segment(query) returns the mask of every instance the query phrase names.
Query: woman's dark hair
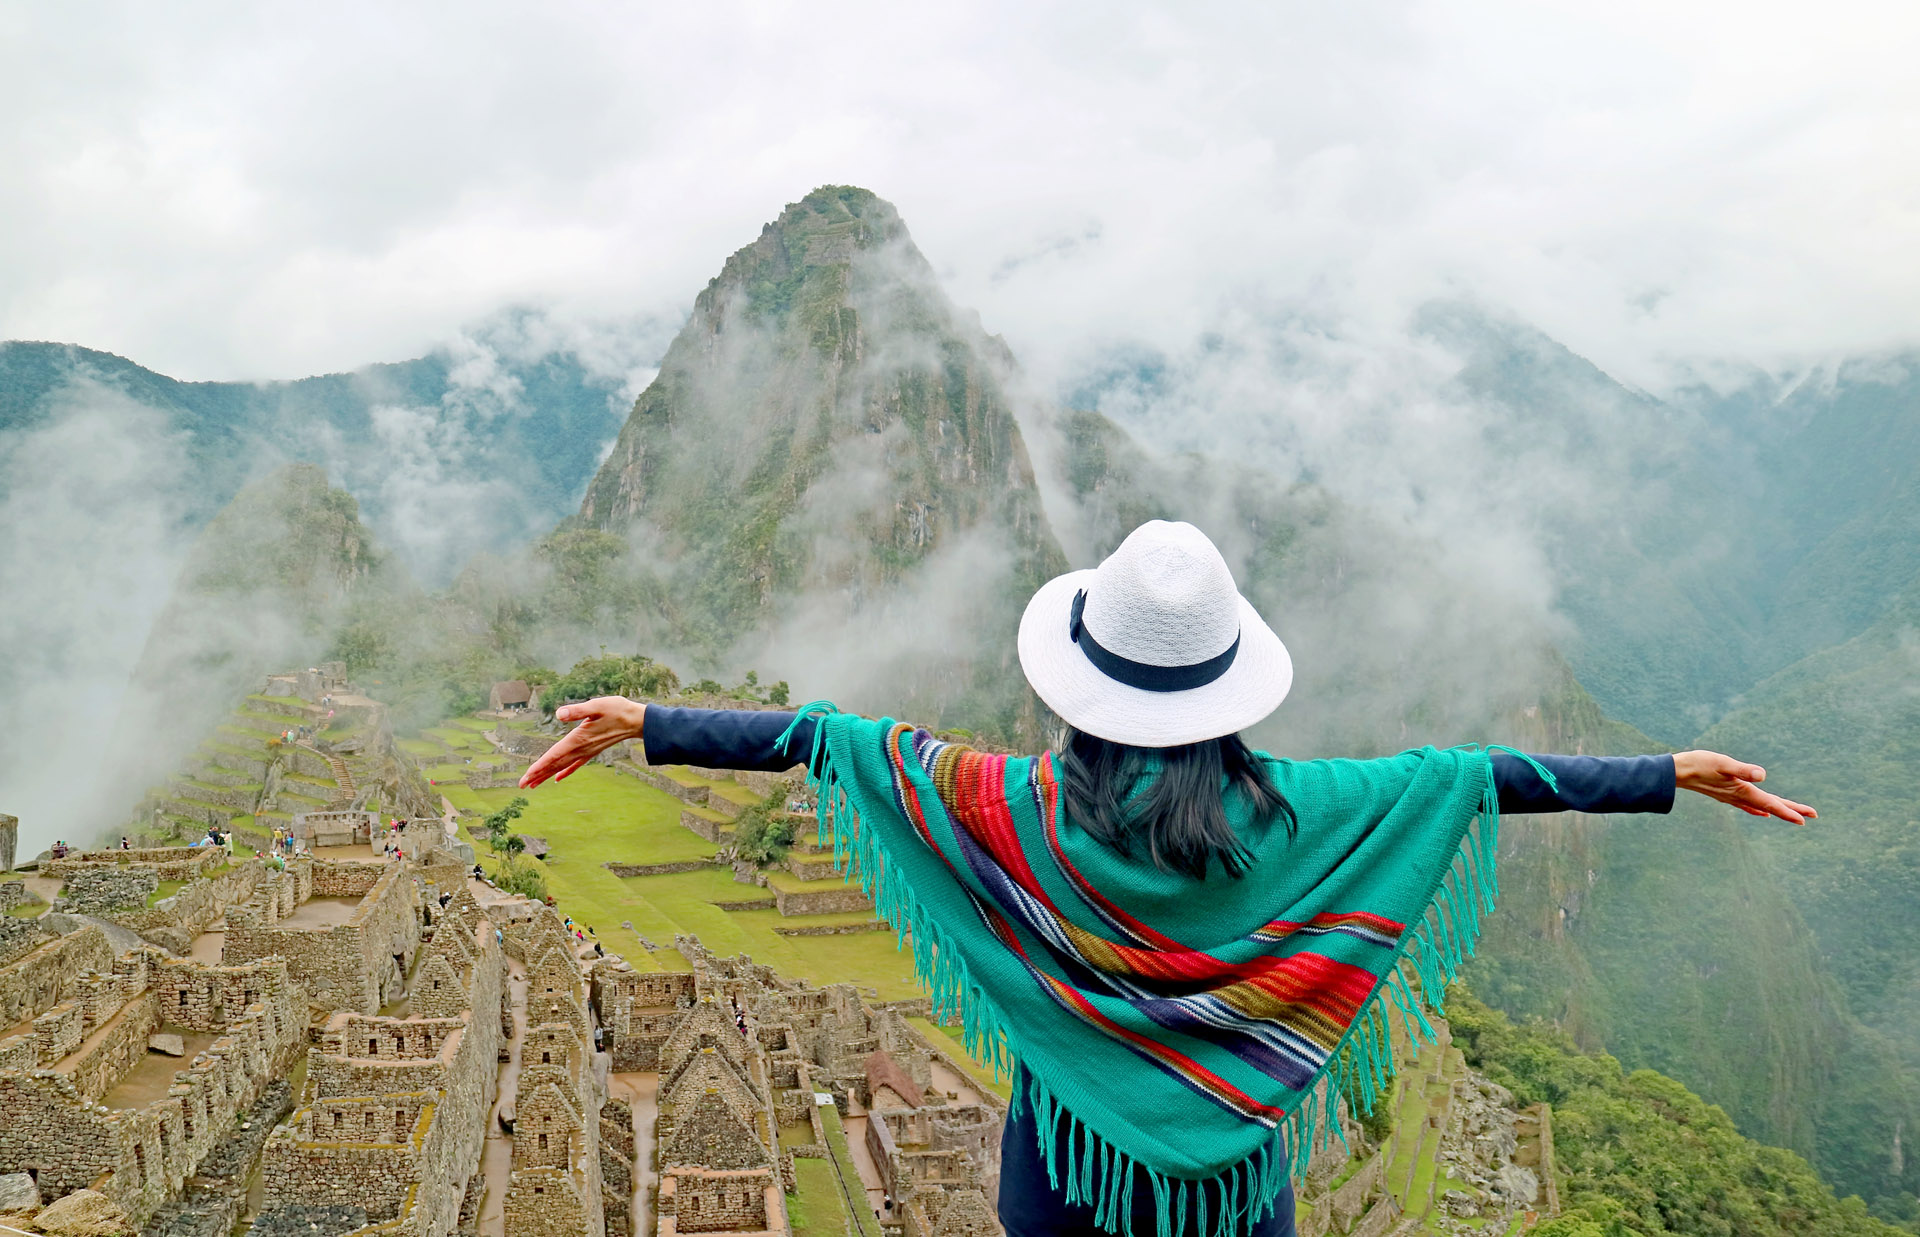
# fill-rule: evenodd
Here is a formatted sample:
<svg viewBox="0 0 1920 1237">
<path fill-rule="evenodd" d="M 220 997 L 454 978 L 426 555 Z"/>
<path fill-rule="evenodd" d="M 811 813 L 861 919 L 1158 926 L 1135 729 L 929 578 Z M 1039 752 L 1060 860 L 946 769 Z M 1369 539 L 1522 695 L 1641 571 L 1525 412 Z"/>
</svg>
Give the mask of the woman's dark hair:
<svg viewBox="0 0 1920 1237">
<path fill-rule="evenodd" d="M 1242 795 L 1258 821 L 1283 820 L 1290 840 L 1297 832 L 1296 814 L 1261 763 L 1237 735 L 1168 748 L 1146 748 L 1124 745 L 1070 728 L 1057 756 L 1067 816 L 1097 839 L 1129 856 L 1140 841 L 1157 868 L 1204 878 L 1210 862 L 1217 859 L 1229 875 L 1238 878 L 1249 868 L 1252 857 L 1228 820 L 1224 801 L 1230 794 Z M 1149 773 L 1157 775 L 1139 794 L 1133 793 L 1139 780 Z"/>
</svg>

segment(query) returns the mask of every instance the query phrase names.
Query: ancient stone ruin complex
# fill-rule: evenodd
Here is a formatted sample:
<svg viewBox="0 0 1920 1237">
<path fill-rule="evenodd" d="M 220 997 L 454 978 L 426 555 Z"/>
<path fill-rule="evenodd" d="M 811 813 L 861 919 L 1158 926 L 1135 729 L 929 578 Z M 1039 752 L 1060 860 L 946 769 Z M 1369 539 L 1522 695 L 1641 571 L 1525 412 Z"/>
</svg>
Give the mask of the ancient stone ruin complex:
<svg viewBox="0 0 1920 1237">
<path fill-rule="evenodd" d="M 882 1002 L 849 982 L 814 986 L 742 957 L 717 957 L 689 935 L 631 961 L 581 942 L 554 909 L 477 881 L 451 816 L 407 815 L 315 799 L 307 810 L 266 818 L 282 847 L 238 860 L 213 843 L 46 854 L 1 886 L 0 973 L 0 1226 L 49 1234 L 300 1237 L 639 1237 L 696 1234 L 812 1237 L 825 1213 L 836 1237 L 981 1237 L 1001 1231 L 994 1213 L 1007 1104 L 917 1000 Z M 1373 1148 L 1351 1121 L 1343 1125 L 1358 1159 L 1333 1146 L 1312 1164 L 1301 1196 L 1301 1233 L 1377 1236 L 1412 1220 L 1411 1190 L 1426 1182 L 1421 1231 L 1506 1231 L 1507 1220 L 1554 1213 L 1550 1113 L 1520 1112 L 1443 1043 L 1403 1071 L 1402 1093 L 1419 1099 L 1420 1124 Z M 338 743 L 374 743 L 380 772 L 315 747 L 345 781 L 392 787 L 413 769 L 395 758 L 379 710 L 328 669 L 277 678 L 249 706 L 309 709 L 317 692 L 366 714 Z M 778 869 L 735 874 L 775 895 L 751 904 L 787 916 L 868 905 L 835 880 L 830 855 L 797 846 Z M 624 757 L 614 769 L 673 784 L 700 835 L 721 841 L 746 802 L 788 792 L 768 775 L 682 780 Z M 431 801 L 421 785 L 373 804 Z"/>
</svg>

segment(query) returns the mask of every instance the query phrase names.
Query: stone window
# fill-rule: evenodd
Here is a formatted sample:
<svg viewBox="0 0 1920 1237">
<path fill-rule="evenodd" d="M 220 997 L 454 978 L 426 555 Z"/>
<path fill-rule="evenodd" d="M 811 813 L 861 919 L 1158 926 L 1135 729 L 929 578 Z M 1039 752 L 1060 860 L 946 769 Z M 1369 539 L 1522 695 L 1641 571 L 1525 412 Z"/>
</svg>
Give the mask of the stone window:
<svg viewBox="0 0 1920 1237">
<path fill-rule="evenodd" d="M 343 1123 L 343 1113 L 336 1110 L 333 1114 L 333 1124 L 336 1129 L 340 1128 Z"/>
<path fill-rule="evenodd" d="M 378 1056 L 378 1042 L 377 1038 L 370 1038 L 369 1043 L 369 1056 Z"/>
<path fill-rule="evenodd" d="M 541 1064 L 551 1064 L 551 1053 L 543 1050 Z"/>
<path fill-rule="evenodd" d="M 544 1151 L 548 1149 L 548 1136 L 545 1132 L 538 1135 L 538 1145 L 540 1150 Z"/>
<path fill-rule="evenodd" d="M 179 1005 L 183 1008 L 187 1006 L 189 999 L 189 995 L 186 989 L 179 990 Z"/>
</svg>

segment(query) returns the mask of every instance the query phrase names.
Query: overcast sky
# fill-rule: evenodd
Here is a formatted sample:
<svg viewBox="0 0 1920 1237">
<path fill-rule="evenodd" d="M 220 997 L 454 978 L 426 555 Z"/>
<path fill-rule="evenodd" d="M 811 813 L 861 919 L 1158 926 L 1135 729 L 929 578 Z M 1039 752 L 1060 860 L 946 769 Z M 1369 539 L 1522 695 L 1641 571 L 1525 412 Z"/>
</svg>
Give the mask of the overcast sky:
<svg viewBox="0 0 1920 1237">
<path fill-rule="evenodd" d="M 539 304 L 582 318 L 677 310 L 785 204 L 822 182 L 859 183 L 894 201 L 949 287 L 1041 375 L 1061 375 L 1117 340 L 1179 348 L 1246 299 L 1324 308 L 1332 320 L 1391 322 L 1434 293 L 1465 293 L 1513 310 L 1627 379 L 1658 387 L 1676 361 L 1722 357 L 1779 367 L 1913 341 L 1920 332 L 1920 9 L 1910 4 L 1495 3 L 1011 4 L 94 5 L 0 2 L 0 337 L 79 341 L 188 378 L 287 377 L 413 355 L 508 304 Z"/>
</svg>

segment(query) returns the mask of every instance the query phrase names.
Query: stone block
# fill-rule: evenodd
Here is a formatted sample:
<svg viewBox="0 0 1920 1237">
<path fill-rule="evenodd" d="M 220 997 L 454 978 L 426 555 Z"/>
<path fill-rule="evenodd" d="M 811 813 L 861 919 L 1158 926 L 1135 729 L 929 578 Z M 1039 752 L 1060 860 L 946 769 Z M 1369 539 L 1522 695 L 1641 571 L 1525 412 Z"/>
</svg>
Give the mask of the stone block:
<svg viewBox="0 0 1920 1237">
<path fill-rule="evenodd" d="M 35 1224 L 42 1232 L 62 1237 L 119 1237 L 133 1234 L 135 1229 L 127 1213 L 102 1194 L 89 1189 L 82 1189 L 71 1193 L 51 1204 L 36 1217 Z"/>
<path fill-rule="evenodd" d="M 39 1208 L 41 1201 L 37 1186 L 32 1176 L 25 1172 L 18 1172 L 0 1175 L 0 1213 L 30 1210 Z"/>
<path fill-rule="evenodd" d="M 185 1045 L 182 1035 L 167 1033 L 157 1033 L 149 1036 L 147 1045 L 149 1050 L 173 1057 L 181 1057 L 185 1055 Z"/>
</svg>

